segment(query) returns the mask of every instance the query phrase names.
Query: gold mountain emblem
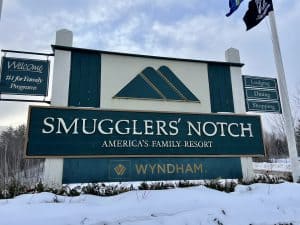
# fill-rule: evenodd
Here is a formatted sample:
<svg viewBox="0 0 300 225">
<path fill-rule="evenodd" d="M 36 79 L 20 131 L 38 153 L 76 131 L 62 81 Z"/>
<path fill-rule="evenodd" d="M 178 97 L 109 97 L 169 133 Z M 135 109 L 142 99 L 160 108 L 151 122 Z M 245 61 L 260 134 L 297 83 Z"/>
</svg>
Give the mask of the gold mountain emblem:
<svg viewBox="0 0 300 225">
<path fill-rule="evenodd" d="M 120 164 L 118 164 L 114 169 L 114 170 L 118 176 L 122 176 L 125 172 L 126 171 L 126 167 L 124 165 Z"/>
</svg>

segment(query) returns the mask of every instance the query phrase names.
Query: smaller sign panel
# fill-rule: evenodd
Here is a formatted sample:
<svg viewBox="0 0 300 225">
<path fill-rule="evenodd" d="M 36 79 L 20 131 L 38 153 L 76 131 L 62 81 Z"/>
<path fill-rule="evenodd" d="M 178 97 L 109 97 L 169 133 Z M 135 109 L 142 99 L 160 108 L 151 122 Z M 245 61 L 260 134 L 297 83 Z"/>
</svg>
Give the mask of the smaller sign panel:
<svg viewBox="0 0 300 225">
<path fill-rule="evenodd" d="M 277 80 L 273 78 L 254 77 L 250 76 L 243 76 L 243 81 L 245 97 L 246 111 L 263 112 L 281 113 L 281 109 L 280 98 L 278 89 Z"/>
<path fill-rule="evenodd" d="M 97 158 L 93 159 L 65 159 L 63 171 L 63 183 L 75 183 L 98 182 L 109 182 L 132 181 L 146 181 L 173 180 L 186 180 L 209 179 L 223 178 L 224 179 L 242 178 L 242 173 L 240 159 L 238 158 L 126 158 L 106 159 Z"/>
<path fill-rule="evenodd" d="M 246 105 L 247 111 L 254 111 L 271 112 L 281 112 L 281 108 L 279 102 L 265 101 L 248 100 Z"/>
<path fill-rule="evenodd" d="M 257 77 L 251 76 L 243 76 L 244 87 L 247 88 L 247 87 L 254 88 L 258 88 L 273 89 L 277 89 L 277 83 L 276 79 L 272 78 Z"/>
<path fill-rule="evenodd" d="M 256 89 L 246 89 L 246 95 L 247 99 L 267 100 L 270 101 L 277 101 L 279 100 L 279 96 L 277 91 L 276 90 L 272 90 Z"/>
<path fill-rule="evenodd" d="M 93 157 L 127 157 L 184 156 L 186 157 L 191 156 L 195 157 L 204 156 L 217 156 L 264 155 L 264 147 L 263 143 L 261 121 L 259 116 L 253 115 L 218 114 L 174 113 L 135 111 L 123 111 L 97 110 L 77 108 L 35 107 L 30 107 L 29 118 L 27 148 L 26 155 L 28 156 Z"/>
<path fill-rule="evenodd" d="M 3 57 L 2 60 L 0 87 L 0 93 L 7 94 L 26 95 L 43 96 L 47 96 L 48 87 L 49 67 L 49 60 L 43 60 L 27 59 L 19 58 Z"/>
</svg>

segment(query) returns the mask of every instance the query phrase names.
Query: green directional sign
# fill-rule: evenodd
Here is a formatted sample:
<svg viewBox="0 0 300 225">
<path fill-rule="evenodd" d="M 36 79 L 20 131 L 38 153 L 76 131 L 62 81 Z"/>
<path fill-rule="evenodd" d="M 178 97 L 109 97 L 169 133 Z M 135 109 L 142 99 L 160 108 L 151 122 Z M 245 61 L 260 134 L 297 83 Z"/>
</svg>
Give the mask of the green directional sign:
<svg viewBox="0 0 300 225">
<path fill-rule="evenodd" d="M 244 90 L 246 91 L 246 95 L 247 99 L 265 100 L 273 101 L 277 101 L 279 100 L 279 96 L 277 91 L 275 90 L 256 89 L 254 89 L 248 88 L 248 89 Z"/>
<path fill-rule="evenodd" d="M 265 112 L 280 113 L 282 112 L 281 108 L 280 97 L 278 89 L 277 80 L 273 78 L 254 77 L 250 76 L 243 76 L 243 81 L 245 97 L 246 111 L 261 112 Z"/>
<path fill-rule="evenodd" d="M 254 111 L 271 112 L 281 112 L 280 102 L 264 101 L 248 100 L 247 103 L 247 111 Z"/>
<path fill-rule="evenodd" d="M 3 57 L 2 60 L 1 74 L 0 87 L 0 93 L 9 94 L 24 95 L 47 96 L 48 88 L 49 66 L 49 61 L 45 60 L 26 59 L 20 58 Z"/>
<path fill-rule="evenodd" d="M 277 83 L 276 79 L 272 78 L 259 77 L 251 76 L 243 76 L 243 81 L 245 89 L 246 88 L 248 87 L 252 88 L 256 88 L 273 89 L 277 89 Z"/>
<path fill-rule="evenodd" d="M 77 108 L 35 107 L 30 107 L 28 129 L 27 149 L 26 152 L 27 156 L 52 156 L 71 157 L 75 156 L 90 157 L 95 156 L 108 157 L 173 156 L 177 157 L 182 156 L 218 156 L 222 155 L 229 156 L 252 155 L 264 155 L 264 149 L 260 116 L 252 115 L 220 114 L 165 113 L 161 112 L 125 111 L 93 110 L 89 109 Z"/>
</svg>

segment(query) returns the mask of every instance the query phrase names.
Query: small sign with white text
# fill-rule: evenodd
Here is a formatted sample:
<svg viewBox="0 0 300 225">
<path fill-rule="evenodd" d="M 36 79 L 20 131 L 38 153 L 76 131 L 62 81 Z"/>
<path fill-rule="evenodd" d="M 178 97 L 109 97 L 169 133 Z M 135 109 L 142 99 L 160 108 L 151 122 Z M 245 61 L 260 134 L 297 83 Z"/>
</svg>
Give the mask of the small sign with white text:
<svg viewBox="0 0 300 225">
<path fill-rule="evenodd" d="M 243 82 L 245 98 L 246 111 L 260 112 L 264 112 L 281 113 L 281 108 L 280 97 L 278 89 L 277 80 L 274 78 L 269 78 L 249 76 L 243 76 Z"/>
<path fill-rule="evenodd" d="M 26 95 L 43 96 L 47 96 L 48 87 L 49 67 L 49 61 L 45 60 L 41 60 L 27 59 L 17 58 L 3 57 L 2 60 L 1 78 L 0 85 L 0 93 L 7 94 Z"/>
</svg>

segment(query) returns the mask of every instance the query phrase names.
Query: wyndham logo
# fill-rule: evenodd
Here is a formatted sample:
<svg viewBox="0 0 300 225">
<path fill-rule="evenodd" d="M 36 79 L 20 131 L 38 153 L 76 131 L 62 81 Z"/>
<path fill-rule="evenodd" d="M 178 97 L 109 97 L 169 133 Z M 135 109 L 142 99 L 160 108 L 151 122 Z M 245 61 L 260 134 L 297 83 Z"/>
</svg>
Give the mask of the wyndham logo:
<svg viewBox="0 0 300 225">
<path fill-rule="evenodd" d="M 114 169 L 114 170 L 118 176 L 122 176 L 125 172 L 126 171 L 126 167 L 124 165 L 120 164 L 118 164 Z"/>
<path fill-rule="evenodd" d="M 156 100 L 175 101 L 196 102 L 200 102 L 198 98 L 192 93 L 172 71 L 166 66 L 162 66 L 156 70 L 151 67 L 147 67 L 141 72 L 122 89 L 113 97 L 115 98 L 138 99 L 151 99 Z"/>
<path fill-rule="evenodd" d="M 130 179 L 131 175 L 131 161 L 129 160 L 110 160 L 109 163 L 109 179 L 115 180 L 119 180 Z"/>
</svg>

